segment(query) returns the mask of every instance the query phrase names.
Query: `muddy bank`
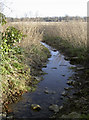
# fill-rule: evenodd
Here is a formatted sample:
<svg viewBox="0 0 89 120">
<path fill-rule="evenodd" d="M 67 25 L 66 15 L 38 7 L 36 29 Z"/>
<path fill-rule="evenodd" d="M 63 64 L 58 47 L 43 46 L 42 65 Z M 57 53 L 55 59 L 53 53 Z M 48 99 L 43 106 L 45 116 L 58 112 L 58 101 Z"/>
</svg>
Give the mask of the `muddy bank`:
<svg viewBox="0 0 89 120">
<path fill-rule="evenodd" d="M 71 50 L 73 49 L 68 48 L 68 43 L 60 42 L 62 41 L 58 38 L 54 39 L 56 40 L 51 39 L 47 40 L 49 39 L 44 39 L 44 41 L 48 44 L 52 46 L 58 50 L 59 50 L 66 56 L 65 58 L 66 60 L 70 60 L 70 64 L 71 63 L 76 65 L 76 67 L 72 67 L 69 69 L 72 69 L 77 73 L 73 75 L 70 79 L 70 82 L 68 83 L 67 84 L 72 87 L 72 90 L 75 91 L 72 95 L 71 92 L 71 90 L 67 89 L 65 89 L 65 91 L 63 95 L 63 98 L 61 98 L 65 100 L 65 101 L 63 105 L 63 107 L 56 116 L 54 115 L 53 117 L 59 118 L 61 117 L 66 118 L 70 118 L 70 116 L 76 116 L 76 114 L 79 114 L 79 118 L 89 118 L 89 100 L 88 102 L 89 96 L 89 91 L 88 93 L 89 87 L 89 68 L 88 57 L 87 52 L 83 52 L 83 54 L 81 50 L 80 52 L 76 50 L 76 53 L 74 49 L 72 53 Z M 78 57 L 79 52 L 80 54 Z M 74 82 L 71 81 L 72 79 Z M 83 59 L 82 57 L 83 55 Z M 66 92 L 66 96 L 65 94 Z"/>
<path fill-rule="evenodd" d="M 76 71 L 77 75 L 76 73 L 72 78 L 74 81 L 74 83 L 70 82 L 71 83 L 68 83 L 72 88 L 75 92 L 73 94 L 69 95 L 70 92 L 72 92 L 67 89 L 64 90 L 67 92 L 67 95 L 62 97 L 64 98 L 62 99 L 65 99 L 65 101 L 63 105 L 63 107 L 55 117 L 58 118 L 62 117 L 65 118 L 70 118 L 70 113 L 73 113 L 75 117 L 77 113 L 78 114 L 79 114 L 80 117 L 78 118 L 87 118 L 88 120 L 89 116 L 89 99 L 88 101 L 89 97 L 89 91 L 88 93 L 89 87 L 89 83 L 88 85 L 89 81 L 89 77 L 88 73 L 86 76 L 86 71 L 89 71 L 89 69 L 85 69 L 84 67 L 84 70 L 76 70 L 76 68 L 73 70 Z M 73 119 L 73 114 L 72 117 Z"/>
</svg>

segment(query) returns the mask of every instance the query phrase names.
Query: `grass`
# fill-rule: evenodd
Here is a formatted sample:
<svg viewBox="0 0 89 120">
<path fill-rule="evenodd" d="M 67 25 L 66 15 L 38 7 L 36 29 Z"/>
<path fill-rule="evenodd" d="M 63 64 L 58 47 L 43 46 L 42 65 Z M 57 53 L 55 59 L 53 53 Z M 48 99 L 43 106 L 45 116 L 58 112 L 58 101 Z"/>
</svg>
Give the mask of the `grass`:
<svg viewBox="0 0 89 120">
<path fill-rule="evenodd" d="M 51 39 L 51 43 L 53 39 L 54 42 L 54 37 L 55 39 L 56 37 L 55 42 L 59 40 L 60 43 L 60 39 L 62 40 L 66 40 L 63 42 L 67 42 L 66 41 L 72 45 L 72 47 L 77 48 L 84 47 L 84 49 L 87 45 L 87 23 L 85 22 L 77 22 L 73 21 L 71 22 L 50 22 L 52 23 L 48 22 L 19 22 L 9 23 L 9 24 L 14 26 L 19 29 L 25 34 L 27 35 L 27 36 L 21 44 L 22 45 L 25 47 L 34 43 L 36 44 L 43 40 L 44 39 L 43 37 L 45 37 L 46 40 L 47 38 L 47 41 Z"/>
<path fill-rule="evenodd" d="M 73 21 L 69 22 L 25 22 L 9 23 L 9 24 L 14 26 L 21 30 L 23 33 L 27 35 L 27 37 L 20 43 L 22 47 L 29 48 L 30 48 L 31 51 L 32 45 L 39 45 L 38 50 L 41 47 L 39 42 L 42 41 L 43 41 L 56 48 L 59 49 L 67 54 L 71 56 L 77 56 L 79 57 L 78 61 L 84 61 L 86 57 L 87 45 L 87 23 L 85 22 L 80 22 Z"/>
<path fill-rule="evenodd" d="M 51 23 L 50 25 L 50 22 L 47 26 L 45 23 L 45 36 L 53 37 L 57 37 L 61 38 L 61 39 L 71 43 L 72 46 L 75 47 L 81 47 L 81 46 L 85 47 L 87 44 L 87 24 L 84 22 L 61 22 L 57 23 Z"/>
<path fill-rule="evenodd" d="M 61 52 L 65 54 L 65 56 L 69 56 L 71 61 L 73 60 L 72 57 L 76 57 L 77 58 L 78 56 L 78 59 L 75 60 L 77 64 L 78 63 L 83 63 L 83 61 L 85 61 L 87 57 L 86 58 L 87 54 L 87 48 L 85 47 L 79 46 L 81 47 L 77 47 L 71 46 L 73 45 L 69 42 L 65 40 L 61 40 L 63 39 L 56 37 L 58 38 L 54 38 L 44 37 L 44 40 L 43 41 L 52 46 L 55 48 L 56 48 L 61 51 Z"/>
<path fill-rule="evenodd" d="M 47 25 L 47 23 L 43 25 L 43 28 L 45 28 L 44 30 L 44 34 L 43 38 L 44 37 L 43 41 L 52 46 L 56 48 L 64 53 L 66 54 L 64 55 L 67 55 L 71 57 L 78 57 L 78 59 L 76 59 L 76 63 L 82 63 L 86 60 L 87 56 L 86 58 L 87 54 L 87 23 L 83 22 L 75 22 L 71 21 L 73 22 L 66 22 L 52 23 L 48 23 Z"/>
<path fill-rule="evenodd" d="M 20 54 L 19 53 L 19 58 L 17 53 L 16 55 L 11 54 L 14 56 L 8 56 L 10 57 L 6 56 L 1 62 L 1 67 L 0 65 L 1 73 L 1 79 L 0 81 L 2 85 L 2 98 L 3 104 L 7 101 L 9 103 L 13 101 L 14 101 L 13 96 L 17 96 L 16 97 L 20 95 L 25 91 L 28 86 L 28 82 L 29 84 L 31 80 L 30 69 L 30 68 L 26 65 L 24 56 L 22 55 L 24 54 Z M 18 93 L 17 95 L 15 94 Z M 22 59 L 23 57 L 23 61 Z M 21 55 L 21 58 L 20 56 Z"/>
<path fill-rule="evenodd" d="M 27 84 L 32 74 L 33 76 L 39 74 L 39 72 L 37 71 L 41 70 L 42 64 L 42 62 L 45 62 L 50 55 L 50 54 L 47 48 L 46 48 L 39 42 L 43 41 L 52 46 L 63 52 L 68 55 L 72 57 L 77 56 L 78 58 L 77 63 L 82 63 L 86 60 L 87 50 L 86 45 L 87 47 L 87 23 L 85 22 L 75 22 L 71 21 L 73 22 L 54 22 L 48 23 L 50 22 L 17 22 L 9 23 L 6 25 L 4 25 L 3 30 L 4 31 L 7 26 L 13 26 L 18 29 L 21 30 L 25 37 L 22 41 L 17 44 L 23 49 L 17 50 L 17 51 L 20 55 L 14 56 L 13 54 L 12 57 L 7 64 L 7 62 L 5 60 L 4 63 L 1 63 L 5 66 L 4 67 L 1 65 L 3 74 L 2 78 L 3 82 L 3 86 L 5 94 L 5 95 L 7 95 L 7 91 L 9 96 L 10 95 L 16 91 L 22 91 L 27 89 L 29 90 L 30 88 Z M 10 87 L 9 90 L 8 92 L 8 86 Z M 5 96 L 3 96 L 4 100 L 6 96 Z M 22 54 L 19 53 L 24 53 Z M 24 48 L 24 52 L 23 50 Z M 29 68 L 30 66 L 30 70 Z M 8 81 L 7 79 L 8 77 Z"/>
<path fill-rule="evenodd" d="M 26 62 L 27 64 L 33 68 L 31 70 L 32 74 L 35 74 L 33 70 L 34 67 L 34 70 L 43 64 L 41 63 L 45 61 L 46 61 L 48 57 L 50 54 L 47 48 L 46 48 L 39 42 L 43 40 L 43 34 L 42 25 L 41 23 L 37 23 L 31 22 L 32 23 L 26 22 L 17 22 L 15 23 L 9 23 L 4 27 L 9 26 L 13 26 L 18 29 L 21 30 L 24 35 L 26 35 L 26 36 L 19 44 L 23 49 L 24 47 L 25 53 L 24 55 L 26 56 L 26 59 L 27 57 Z"/>
<path fill-rule="evenodd" d="M 33 80 L 33 76 L 36 75 L 36 77 L 39 73 L 39 70 L 40 72 L 42 66 L 42 62 L 46 61 L 48 57 L 50 54 L 47 48 L 40 44 L 39 38 L 40 40 L 41 38 L 40 32 L 38 35 L 37 33 L 38 27 L 36 31 L 36 26 L 32 26 L 34 27 L 31 29 L 26 26 L 17 24 L 8 24 L 3 27 L 3 32 L 9 26 L 13 26 L 23 32 L 24 36 L 27 36 L 21 41 L 23 42 L 16 43 L 15 48 L 13 45 L 12 50 L 9 54 L 5 55 L 4 59 L 1 62 L 1 67 L 0 65 L 2 80 L 1 78 L 0 82 L 2 85 L 2 98 L 3 104 L 5 107 L 6 109 L 7 104 L 8 104 L 15 101 L 19 95 L 22 95 L 25 91 L 29 90 L 31 91 L 35 90 L 36 87 L 32 87 L 39 82 L 34 79 L 34 82 Z M 40 66 L 40 70 L 37 69 L 39 69 L 39 65 Z M 28 30 L 30 29 L 31 31 Z M 31 32 L 32 30 L 32 34 Z"/>
<path fill-rule="evenodd" d="M 84 119 L 89 120 L 89 114 L 82 114 L 80 118 L 80 119 Z"/>
</svg>

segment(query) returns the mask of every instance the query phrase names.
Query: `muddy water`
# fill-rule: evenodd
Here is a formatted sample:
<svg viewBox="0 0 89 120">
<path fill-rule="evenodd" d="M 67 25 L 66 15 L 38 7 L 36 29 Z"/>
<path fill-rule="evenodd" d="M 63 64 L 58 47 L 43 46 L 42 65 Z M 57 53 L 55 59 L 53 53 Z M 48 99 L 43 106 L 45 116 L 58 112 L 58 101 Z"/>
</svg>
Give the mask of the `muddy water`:
<svg viewBox="0 0 89 120">
<path fill-rule="evenodd" d="M 64 58 L 64 57 L 60 52 L 55 50 L 51 47 L 44 43 L 42 43 L 44 46 L 48 48 L 51 54 L 51 56 L 48 60 L 47 65 L 47 67 L 42 68 L 43 71 L 47 73 L 47 74 L 40 76 L 43 77 L 43 80 L 38 83 L 37 88 L 35 92 L 30 92 L 26 93 L 21 97 L 20 101 L 14 104 L 10 105 L 11 110 L 12 109 L 15 118 L 47 118 L 54 114 L 53 113 L 53 112 L 49 110 L 49 106 L 52 104 L 56 104 L 60 106 L 62 105 L 63 101 L 61 98 L 61 94 L 64 90 L 64 88 L 68 87 L 67 82 L 69 77 L 70 77 L 75 73 L 68 67 L 74 66 L 70 64 L 70 61 L 66 61 Z M 31 104 L 36 104 L 40 105 L 42 109 L 39 111 L 33 111 L 31 108 Z"/>
</svg>

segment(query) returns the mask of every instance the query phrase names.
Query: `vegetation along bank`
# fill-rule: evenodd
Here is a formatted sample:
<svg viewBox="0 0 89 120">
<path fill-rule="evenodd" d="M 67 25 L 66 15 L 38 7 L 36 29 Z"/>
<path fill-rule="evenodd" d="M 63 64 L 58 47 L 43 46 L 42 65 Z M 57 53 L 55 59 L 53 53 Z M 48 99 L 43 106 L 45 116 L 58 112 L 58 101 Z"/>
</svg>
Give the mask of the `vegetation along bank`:
<svg viewBox="0 0 89 120">
<path fill-rule="evenodd" d="M 33 85 L 34 83 L 34 86 L 37 82 L 36 77 L 42 74 L 44 74 L 41 69 L 44 64 L 44 63 L 50 55 L 49 50 L 42 45 L 41 45 L 40 41 L 43 41 L 64 53 L 66 55 L 66 59 L 70 59 L 70 61 L 74 64 L 83 64 L 84 67 L 77 69 L 80 71 L 78 71 L 80 75 L 80 79 L 77 79 L 77 83 L 81 83 L 81 87 L 79 87 L 81 93 L 79 93 L 80 97 L 79 101 L 84 101 L 82 99 L 85 98 L 87 102 L 88 99 L 88 86 L 86 86 L 85 81 L 87 81 L 89 71 L 88 66 L 89 66 L 88 61 L 89 60 L 87 50 L 87 35 L 86 22 L 75 22 L 71 21 L 73 22 L 60 22 L 56 23 L 52 22 L 51 23 L 45 22 L 30 22 L 32 23 L 26 22 L 16 22 L 9 23 L 3 26 L 2 40 L 1 44 L 2 60 L 1 64 L 2 74 L 2 82 L 1 80 L 2 86 L 2 92 L 3 92 L 2 96 L 2 100 L 5 107 L 8 111 L 7 105 L 11 102 L 15 102 L 14 101 L 19 98 L 17 97 L 28 90 L 34 90 Z M 82 112 L 87 111 L 88 105 L 85 109 L 83 105 L 82 108 Z M 82 98 L 82 94 L 84 94 L 83 98 Z M 8 26 L 12 26 L 13 27 L 8 27 Z M 82 73 L 82 77 L 81 75 L 80 73 Z M 87 89 L 85 89 L 85 85 L 86 87 Z M 73 106 L 73 105 L 74 104 L 70 105 Z M 71 68 L 74 69 L 76 68 Z"/>
<path fill-rule="evenodd" d="M 15 24 L 15 28 L 14 25 L 10 25 L 6 24 L 8 25 L 3 26 L 2 38 L 1 45 L 1 75 L 2 93 L 2 102 L 4 109 L 8 111 L 7 105 L 17 100 L 19 95 L 21 95 L 28 90 L 34 90 L 34 85 L 37 84 L 36 76 L 38 76 L 43 73 L 41 70 L 42 65 L 44 65 L 41 63 L 45 62 L 50 54 L 47 48 L 40 44 L 41 34 L 40 35 L 38 30 L 38 35 L 36 32 L 37 28 L 36 26 L 32 26 L 31 30 L 30 27 L 28 28 L 26 25 L 21 27 L 24 27 L 21 33 L 21 31 L 17 28 L 22 26 L 18 25 Z M 30 32 L 29 33 L 29 28 L 30 30 Z M 29 37 L 30 35 L 30 39 Z"/>
</svg>

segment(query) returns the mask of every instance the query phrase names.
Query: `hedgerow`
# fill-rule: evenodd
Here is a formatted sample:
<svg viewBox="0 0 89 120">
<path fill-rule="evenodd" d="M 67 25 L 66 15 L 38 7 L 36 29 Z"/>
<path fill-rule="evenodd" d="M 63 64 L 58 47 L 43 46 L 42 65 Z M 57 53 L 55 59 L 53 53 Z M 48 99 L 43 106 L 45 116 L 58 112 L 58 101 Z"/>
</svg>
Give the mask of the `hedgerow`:
<svg viewBox="0 0 89 120">
<path fill-rule="evenodd" d="M 17 97 L 17 96 L 22 94 L 27 88 L 28 90 L 28 85 L 31 80 L 30 71 L 29 65 L 28 67 L 25 62 L 25 58 L 23 52 L 24 54 L 24 49 L 19 46 L 20 41 L 22 40 L 24 36 L 21 31 L 12 26 L 8 26 L 10 27 L 7 27 L 5 31 L 1 33 L 1 37 L 2 35 L 0 42 L 0 50 L 1 58 L 0 56 L 1 61 L 0 68 L 1 73 L 1 77 L 0 82 L 2 86 L 1 85 L 2 91 L 2 102 L 5 103 L 6 103 L 7 100 L 9 104 L 11 102 Z"/>
</svg>

